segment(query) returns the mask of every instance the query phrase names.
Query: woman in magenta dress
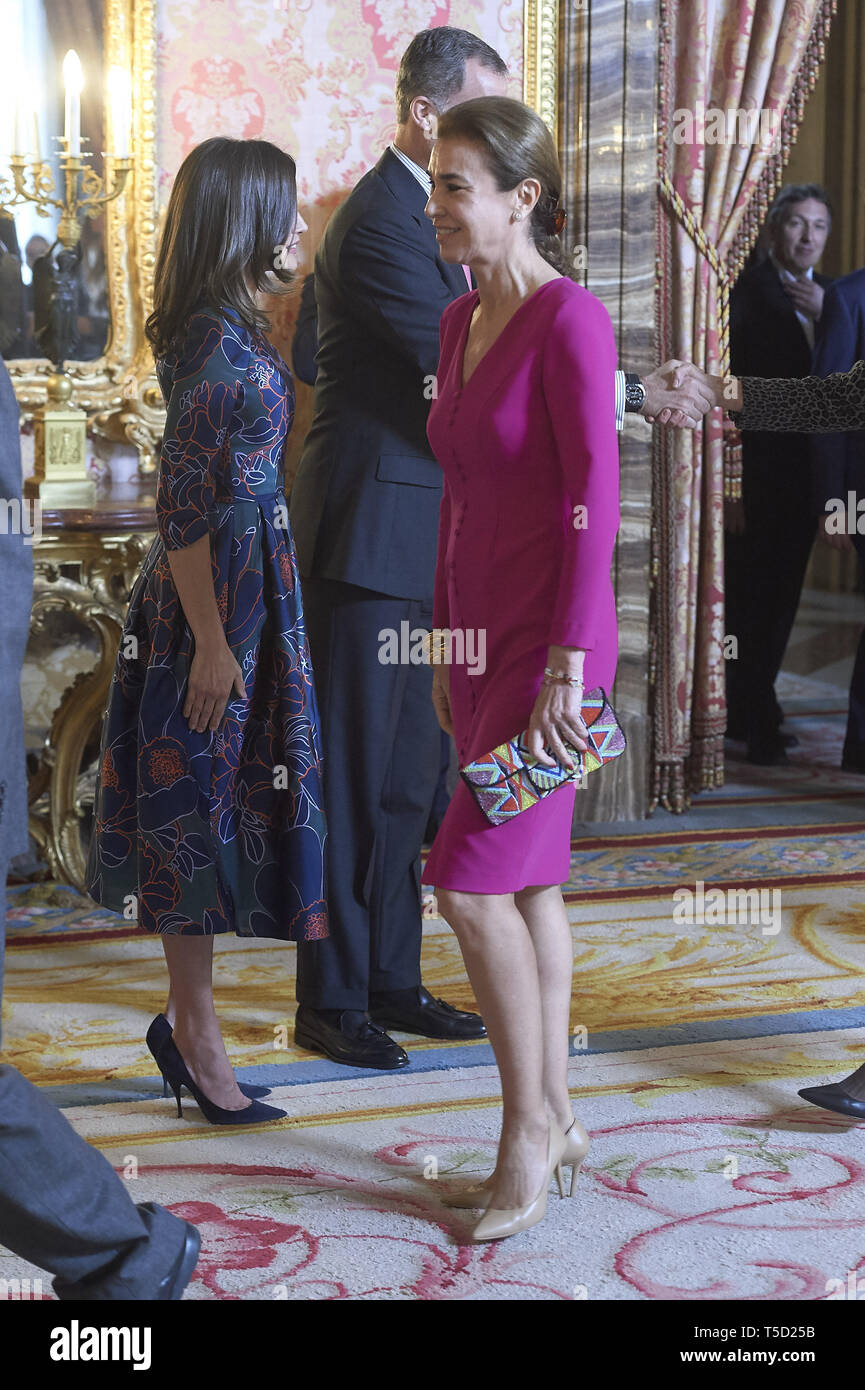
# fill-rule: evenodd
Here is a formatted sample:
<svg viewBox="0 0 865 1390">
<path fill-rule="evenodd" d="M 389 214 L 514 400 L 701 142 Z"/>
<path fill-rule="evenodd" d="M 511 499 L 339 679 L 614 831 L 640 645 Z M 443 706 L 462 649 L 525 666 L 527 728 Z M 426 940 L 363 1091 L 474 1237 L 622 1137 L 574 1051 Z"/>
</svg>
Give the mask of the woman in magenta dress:
<svg viewBox="0 0 865 1390">
<path fill-rule="evenodd" d="M 609 316 L 600 302 L 573 281 L 558 238 L 561 177 L 554 144 L 544 122 L 521 102 L 487 96 L 451 107 L 440 119 L 430 171 L 434 186 L 426 211 L 436 226 L 442 258 L 471 265 L 479 288 L 453 302 L 442 315 L 440 363 L 427 434 L 444 472 L 433 627 L 466 631 L 466 650 L 484 653 L 483 671 L 466 665 L 436 665 L 433 696 L 442 726 L 453 732 L 461 766 L 529 727 L 534 754 L 567 762 L 564 740 L 585 748 L 581 689 L 612 688 L 617 658 L 616 610 L 610 570 L 618 522 L 618 455 L 614 400 L 615 346 Z M 567 880 L 575 788 L 562 788 L 505 824 L 492 827 L 460 780 L 426 863 L 422 880 L 434 887 L 441 912 L 456 933 L 502 1077 L 503 1119 L 496 1169 L 487 1182 L 452 1199 L 451 1204 L 486 1209 L 473 1234 L 478 1241 L 512 1234 L 542 1219 L 552 1173 L 570 1164 L 573 1180 L 589 1146 L 585 1131 L 572 1114 L 567 1079 L 573 941 L 559 885 Z"/>
</svg>

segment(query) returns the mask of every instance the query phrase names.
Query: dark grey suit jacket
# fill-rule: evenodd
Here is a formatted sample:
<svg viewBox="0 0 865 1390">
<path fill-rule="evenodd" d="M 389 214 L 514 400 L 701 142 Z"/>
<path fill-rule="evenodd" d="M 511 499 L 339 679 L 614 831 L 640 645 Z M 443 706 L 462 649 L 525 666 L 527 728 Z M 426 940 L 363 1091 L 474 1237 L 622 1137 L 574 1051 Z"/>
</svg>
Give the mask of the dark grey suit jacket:
<svg viewBox="0 0 865 1390">
<path fill-rule="evenodd" d="M 834 282 L 826 292 L 821 318 L 818 324 L 813 365 L 814 374 L 824 378 L 835 372 L 843 372 L 865 357 L 865 268 Z M 814 485 L 820 511 L 825 511 L 828 498 L 842 498 L 846 506 L 848 490 L 853 490 L 860 498 L 865 492 L 865 433 L 849 433 L 842 435 L 820 435 L 810 441 L 814 463 Z"/>
<path fill-rule="evenodd" d="M 333 214 L 315 258 L 315 293 L 318 321 L 314 414 L 291 493 L 290 518 L 302 577 L 316 576 L 340 580 L 401 598 L 429 599 L 433 589 L 442 475 L 425 434 L 439 352 L 439 323 L 444 307 L 469 288 L 461 265 L 447 266 L 439 256 L 433 225 L 425 215 L 426 193 L 414 176 L 388 148 Z"/>
</svg>

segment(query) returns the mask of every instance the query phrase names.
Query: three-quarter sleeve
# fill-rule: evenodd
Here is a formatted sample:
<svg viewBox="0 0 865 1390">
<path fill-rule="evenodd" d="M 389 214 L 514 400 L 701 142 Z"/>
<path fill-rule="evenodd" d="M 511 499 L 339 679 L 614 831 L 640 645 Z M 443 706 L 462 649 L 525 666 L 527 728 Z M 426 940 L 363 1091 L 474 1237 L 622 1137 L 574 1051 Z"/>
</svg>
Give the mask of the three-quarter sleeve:
<svg viewBox="0 0 865 1390">
<path fill-rule="evenodd" d="M 447 580 L 446 556 L 451 520 L 451 499 L 447 480 L 445 477 L 440 507 L 436 564 L 434 584 L 433 609 L 433 628 L 449 628 L 449 606 Z"/>
<path fill-rule="evenodd" d="M 796 379 L 767 379 L 744 376 L 740 378 L 742 390 L 743 407 L 739 412 L 728 412 L 739 429 L 750 430 L 816 433 L 865 429 L 865 361 L 859 361 L 847 372 L 833 374 L 823 378 L 815 377 Z"/>
<path fill-rule="evenodd" d="M 547 638 L 549 644 L 591 650 L 598 642 L 600 627 L 609 610 L 610 572 L 614 544 L 619 524 L 619 462 L 615 407 L 616 347 L 610 318 L 604 306 L 587 291 L 578 296 L 569 296 L 558 309 L 545 343 L 542 372 L 543 391 L 557 447 L 566 512 L 563 560 L 554 610 L 551 614 Z"/>
<path fill-rule="evenodd" d="M 228 454 L 228 430 L 251 354 L 242 331 L 225 325 L 216 313 L 203 309 L 191 317 L 186 339 L 172 370 L 172 380 L 160 458 L 156 500 L 157 529 L 167 549 L 187 548 L 209 532 L 209 514 L 214 510 L 217 481 Z"/>
</svg>

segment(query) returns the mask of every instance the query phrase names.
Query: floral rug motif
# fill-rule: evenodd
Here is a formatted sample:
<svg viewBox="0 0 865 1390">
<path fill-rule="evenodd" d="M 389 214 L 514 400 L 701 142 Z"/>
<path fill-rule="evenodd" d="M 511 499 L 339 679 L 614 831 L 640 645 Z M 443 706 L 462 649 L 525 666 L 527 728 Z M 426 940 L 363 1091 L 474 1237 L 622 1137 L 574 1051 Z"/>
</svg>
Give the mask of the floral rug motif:
<svg viewBox="0 0 865 1390">
<path fill-rule="evenodd" d="M 474 1216 L 442 1205 L 441 1193 L 488 1172 L 494 1162 L 499 1116 L 497 1075 L 488 1043 L 442 1043 L 398 1034 L 412 1065 L 397 1075 L 340 1067 L 293 1045 L 295 949 L 279 943 L 222 938 L 217 946 L 216 999 L 230 1054 L 242 1078 L 267 1083 L 288 1117 L 275 1125 L 228 1131 L 207 1125 L 190 1099 L 179 1121 L 143 1044 L 147 1024 L 164 1003 L 165 971 L 159 943 L 64 888 L 11 888 L 4 1016 L 4 1057 L 42 1087 L 80 1132 L 107 1155 L 137 1201 L 158 1200 L 201 1227 L 204 1250 L 187 1298 L 242 1300 L 820 1300 L 843 1296 L 852 1271 L 865 1271 L 865 1125 L 812 1107 L 797 1096 L 799 1087 L 841 1077 L 865 1061 L 865 807 L 858 789 L 818 800 L 790 809 L 776 769 L 763 769 L 754 794 L 774 803 L 766 826 L 749 825 L 750 792 L 710 811 L 575 838 L 567 897 L 575 949 L 570 1080 L 574 1106 L 593 1142 L 573 1199 L 560 1199 L 553 1183 L 544 1222 L 514 1239 L 477 1247 L 467 1240 Z M 456 940 L 431 903 L 424 925 L 423 974 L 428 988 L 460 1007 L 474 1006 Z M 676 911 L 700 885 L 723 892 L 749 886 L 777 896 L 772 924 L 737 905 L 716 914 Z M 37 1278 L 40 1273 L 0 1248 L 0 1279 Z"/>
</svg>

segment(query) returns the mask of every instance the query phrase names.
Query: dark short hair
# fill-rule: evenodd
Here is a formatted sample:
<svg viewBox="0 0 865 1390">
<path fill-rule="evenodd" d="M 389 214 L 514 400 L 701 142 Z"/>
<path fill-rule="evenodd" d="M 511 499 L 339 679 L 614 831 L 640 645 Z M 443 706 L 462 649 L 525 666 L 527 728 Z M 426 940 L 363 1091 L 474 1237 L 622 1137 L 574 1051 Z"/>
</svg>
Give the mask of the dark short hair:
<svg viewBox="0 0 865 1390">
<path fill-rule="evenodd" d="M 456 104 L 441 116 L 437 124 L 437 143 L 450 139 L 461 139 L 478 146 L 499 192 L 515 189 L 524 178 L 533 178 L 539 182 L 541 190 L 528 222 L 528 229 L 538 253 L 564 276 L 577 280 L 573 265 L 569 262 L 559 237 L 551 230 L 552 211 L 562 199 L 562 173 L 554 139 L 547 125 L 536 111 L 516 99 L 497 96 L 484 96 Z"/>
<path fill-rule="evenodd" d="M 411 101 L 418 96 L 427 96 L 440 115 L 461 90 L 465 81 L 467 59 L 478 59 L 481 65 L 506 76 L 508 67 L 497 51 L 477 36 L 465 30 L 448 26 L 440 26 L 417 33 L 402 55 L 395 85 L 397 121 L 401 125 L 408 120 Z"/>
<path fill-rule="evenodd" d="M 783 187 L 774 199 L 767 218 L 767 227 L 771 233 L 779 231 L 789 219 L 793 205 L 809 199 L 822 203 L 826 206 L 831 227 L 832 213 L 832 204 L 827 192 L 821 185 L 813 184 L 790 184 Z"/>
<path fill-rule="evenodd" d="M 157 358 L 181 345 L 190 316 L 198 304 L 233 309 L 250 330 L 268 330 L 268 316 L 256 307 L 246 281 L 247 273 L 256 289 L 265 289 L 268 270 L 287 287 L 296 277 L 276 264 L 275 248 L 285 244 L 297 221 L 296 170 L 294 158 L 268 141 L 214 137 L 196 146 L 182 162 L 172 187 L 154 273 L 154 306 L 146 324 L 146 336 Z"/>
</svg>

